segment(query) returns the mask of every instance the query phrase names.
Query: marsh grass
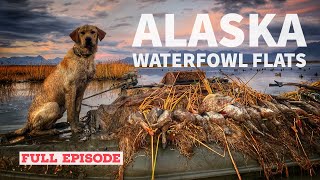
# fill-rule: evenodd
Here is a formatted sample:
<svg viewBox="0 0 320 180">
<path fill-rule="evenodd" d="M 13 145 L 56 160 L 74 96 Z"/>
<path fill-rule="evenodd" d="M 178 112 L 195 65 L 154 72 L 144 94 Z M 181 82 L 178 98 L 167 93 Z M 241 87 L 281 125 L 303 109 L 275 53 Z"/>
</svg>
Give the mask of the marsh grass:
<svg viewBox="0 0 320 180">
<path fill-rule="evenodd" d="M 96 69 L 95 79 L 99 80 L 112 79 L 118 79 L 122 77 L 125 74 L 133 70 L 134 68 L 133 66 L 125 63 L 114 61 L 116 62 L 97 64 Z"/>
<path fill-rule="evenodd" d="M 8 83 L 12 82 L 31 81 L 40 81 L 45 79 L 55 68 L 55 66 L 43 65 L 37 66 L 33 66 L 29 65 L 31 66 L 0 66 L 0 82 L 6 82 Z"/>
<path fill-rule="evenodd" d="M 49 74 L 53 72 L 56 67 L 57 66 L 45 65 L 27 65 L 23 66 L 0 66 L 0 83 L 4 83 L 25 82 L 32 82 L 43 81 Z M 95 79 L 99 80 L 114 79 L 118 79 L 122 77 L 122 75 L 132 70 L 133 70 L 133 66 L 124 63 L 118 62 L 109 62 L 111 63 L 97 64 L 96 67 L 96 72 Z"/>
</svg>

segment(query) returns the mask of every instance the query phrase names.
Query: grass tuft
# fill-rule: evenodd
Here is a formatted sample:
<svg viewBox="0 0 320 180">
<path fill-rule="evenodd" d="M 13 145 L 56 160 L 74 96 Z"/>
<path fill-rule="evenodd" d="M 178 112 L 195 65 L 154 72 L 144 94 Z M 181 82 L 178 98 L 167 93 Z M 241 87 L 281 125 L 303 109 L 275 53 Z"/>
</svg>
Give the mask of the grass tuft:
<svg viewBox="0 0 320 180">
<path fill-rule="evenodd" d="M 116 62 L 105 63 L 101 64 L 97 64 L 95 78 L 99 80 L 110 79 L 118 79 L 122 77 L 125 74 L 133 70 L 134 68 L 134 67 L 128 64 L 120 62 L 114 61 Z"/>
</svg>

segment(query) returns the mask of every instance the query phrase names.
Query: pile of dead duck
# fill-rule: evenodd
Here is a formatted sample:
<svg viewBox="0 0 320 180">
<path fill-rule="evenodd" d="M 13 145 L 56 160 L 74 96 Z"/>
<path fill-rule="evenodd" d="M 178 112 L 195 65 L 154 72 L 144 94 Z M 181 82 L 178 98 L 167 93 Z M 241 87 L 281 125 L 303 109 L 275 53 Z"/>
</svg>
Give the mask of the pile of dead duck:
<svg viewBox="0 0 320 180">
<path fill-rule="evenodd" d="M 104 105 L 94 112 L 94 118 L 102 123 L 101 127 L 106 133 L 99 134 L 98 138 L 107 140 L 118 139 L 120 150 L 124 152 L 125 160 L 125 165 L 119 168 L 119 177 L 123 176 L 124 169 L 133 159 L 135 153 L 142 149 L 146 150 L 154 161 L 158 147 L 160 143 L 164 149 L 169 147 L 177 149 L 181 154 L 187 157 L 195 156 L 194 148 L 201 146 L 207 148 L 211 153 L 222 154 L 209 147 L 212 144 L 219 145 L 224 151 L 228 150 L 230 158 L 237 173 L 239 173 L 237 167 L 230 150 L 240 152 L 246 156 L 256 160 L 263 171 L 266 178 L 276 174 L 281 174 L 287 171 L 287 160 L 297 163 L 300 167 L 309 172 L 314 173 L 313 169 L 316 163 L 309 158 L 314 156 L 319 157 L 320 151 L 320 106 L 319 92 L 302 88 L 295 92 L 300 97 L 273 96 L 255 91 L 242 82 L 223 78 L 206 79 L 204 75 L 198 72 L 191 73 L 177 72 L 165 75 L 161 83 L 169 83 L 169 85 L 153 88 L 134 90 L 127 92 L 128 96 L 120 98 L 110 105 Z M 181 84 L 181 80 L 189 82 L 192 76 L 194 84 Z M 320 86 L 318 82 L 311 86 Z"/>
</svg>

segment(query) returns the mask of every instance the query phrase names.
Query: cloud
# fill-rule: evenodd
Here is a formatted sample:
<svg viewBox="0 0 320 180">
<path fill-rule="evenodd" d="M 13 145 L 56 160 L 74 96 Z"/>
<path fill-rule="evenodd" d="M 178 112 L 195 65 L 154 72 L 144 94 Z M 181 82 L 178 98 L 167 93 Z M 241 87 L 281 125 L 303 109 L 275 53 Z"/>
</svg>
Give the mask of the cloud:
<svg viewBox="0 0 320 180">
<path fill-rule="evenodd" d="M 97 18 L 104 18 L 110 15 L 105 11 L 97 11 L 99 12 L 95 12 L 94 16 Z"/>
<path fill-rule="evenodd" d="M 249 14 L 258 14 L 259 18 L 261 15 L 261 14 L 255 11 L 248 11 L 250 12 L 246 12 L 242 14 L 243 16 L 248 17 L 251 15 Z"/>
<path fill-rule="evenodd" d="M 97 1 L 92 1 L 94 2 L 90 5 L 89 5 L 87 9 L 91 11 L 96 11 L 96 9 L 98 9 L 102 7 L 107 7 L 111 5 L 113 5 L 119 3 L 119 0 L 95 0 Z"/>
<path fill-rule="evenodd" d="M 71 2 L 67 2 L 63 4 L 65 5 L 63 6 L 69 6 L 73 4 Z"/>
<path fill-rule="evenodd" d="M 277 5 L 278 7 L 282 5 L 286 0 L 246 0 L 236 0 L 238 1 L 230 0 L 216 0 L 216 5 L 221 6 L 223 7 L 222 10 L 227 13 L 238 13 L 240 12 L 242 8 L 256 8 L 263 5 L 270 3 Z M 219 7 L 213 7 L 212 10 L 214 11 L 218 11 L 222 9 L 220 7 Z"/>
<path fill-rule="evenodd" d="M 201 13 L 206 14 L 210 13 L 209 12 L 208 10 L 203 9 L 202 11 L 201 9 Z"/>
<path fill-rule="evenodd" d="M 312 36 L 317 35 L 315 36 L 320 36 L 320 25 L 318 24 L 303 24 L 301 25 L 305 36 Z"/>
<path fill-rule="evenodd" d="M 68 35 L 72 30 L 75 27 L 80 23 L 72 18 L 64 17 L 64 19 L 52 15 L 47 11 L 47 7 L 53 3 L 50 1 L 39 1 L 35 2 L 28 0 L 2 0 L 0 3 L 0 35 L 1 41 L 6 42 L 3 44 L 9 44 L 14 41 L 23 40 L 27 40 L 35 42 L 43 41 L 44 35 L 52 33 L 56 33 L 62 36 Z"/>
<path fill-rule="evenodd" d="M 120 1 L 118 0 L 97 0 L 91 5 L 94 6 L 107 6 L 111 4 L 117 3 Z"/>
<path fill-rule="evenodd" d="M 128 55 L 132 53 L 130 50 L 116 49 L 106 49 L 107 52 L 112 54 L 123 55 Z"/>
<path fill-rule="evenodd" d="M 0 41 L 0 47 L 7 47 L 11 45 L 10 42 L 6 41 L 7 42 Z M 1 38 L 1 37 L 0 36 L 0 38 Z"/>
<path fill-rule="evenodd" d="M 147 3 L 158 3 L 165 2 L 168 0 L 138 0 L 138 2 Z"/>
<path fill-rule="evenodd" d="M 153 13 L 153 16 L 157 18 L 161 18 L 166 16 L 164 15 L 168 13 L 162 12 L 160 13 Z"/>
<path fill-rule="evenodd" d="M 133 19 L 133 16 L 129 15 L 131 16 L 126 16 L 119 18 L 115 18 L 115 21 L 127 22 L 125 21 L 129 20 Z"/>
<path fill-rule="evenodd" d="M 106 46 L 115 47 L 122 43 L 124 41 L 112 41 L 108 40 L 110 41 L 102 41 L 100 42 L 100 46 Z"/>
<path fill-rule="evenodd" d="M 67 8 L 65 8 L 63 9 L 57 12 L 61 13 L 64 13 L 68 11 L 70 9 Z"/>
<path fill-rule="evenodd" d="M 305 39 L 307 40 L 305 41 L 312 40 L 320 40 L 320 25 L 318 24 L 301 24 L 301 25 Z M 277 24 L 270 24 L 268 27 L 268 29 L 272 35 L 274 39 L 278 40 L 282 27 L 282 23 L 281 25 Z M 291 26 L 290 32 L 293 32 L 293 30 Z"/>
<path fill-rule="evenodd" d="M 193 11 L 193 8 L 186 8 L 182 9 L 185 11 Z"/>
<path fill-rule="evenodd" d="M 154 5 L 156 3 L 163 3 L 167 1 L 168 0 L 137 0 L 137 3 L 139 7 L 139 9 L 141 9 L 149 7 L 150 5 Z"/>
<path fill-rule="evenodd" d="M 108 28 L 113 30 L 118 28 L 121 27 L 131 26 L 131 24 L 127 23 L 119 23 L 111 26 L 108 26 L 110 27 Z"/>
</svg>

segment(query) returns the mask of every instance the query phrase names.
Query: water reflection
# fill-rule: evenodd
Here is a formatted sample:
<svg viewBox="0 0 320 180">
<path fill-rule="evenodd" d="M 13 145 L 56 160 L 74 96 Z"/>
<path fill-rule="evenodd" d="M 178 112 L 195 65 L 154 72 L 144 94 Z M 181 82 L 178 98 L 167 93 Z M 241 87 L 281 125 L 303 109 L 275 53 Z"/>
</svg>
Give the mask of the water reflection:
<svg viewBox="0 0 320 180">
<path fill-rule="evenodd" d="M 32 101 L 33 96 L 39 91 L 41 87 L 41 83 L 18 83 L 14 84 L 10 84 L 2 85 L 0 87 L 1 98 L 0 96 L 0 133 L 3 133 L 17 129 L 23 126 L 26 121 L 26 119 L 29 107 Z M 83 103 L 88 104 L 92 106 L 98 106 L 101 104 L 108 104 L 114 101 L 118 96 L 120 90 L 115 90 L 108 92 L 83 101 Z M 113 84 L 118 83 L 115 81 L 92 81 L 86 90 L 84 97 L 91 95 L 110 88 Z M 87 106 L 82 106 L 80 117 L 84 116 L 92 108 Z M 63 117 L 58 122 L 66 121 L 66 112 Z"/>
<path fill-rule="evenodd" d="M 10 100 L 11 98 L 19 96 L 26 97 L 32 97 L 39 91 L 42 84 L 43 83 L 15 83 L 11 84 L 0 84 L 0 102 L 5 102 Z"/>
<path fill-rule="evenodd" d="M 13 84 L 0 84 L 0 102 L 4 102 L 9 100 L 11 97 L 15 95 L 15 91 L 14 86 Z"/>
<path fill-rule="evenodd" d="M 24 82 L 26 83 L 18 83 L 4 84 L 0 84 L 0 102 L 5 102 L 10 100 L 11 98 L 16 97 L 28 97 L 32 98 L 33 96 L 39 92 L 42 86 L 42 83 L 30 83 Z M 90 95 L 109 88 L 113 85 L 117 83 L 117 81 L 92 81 L 88 86 L 86 90 L 86 95 Z"/>
</svg>

